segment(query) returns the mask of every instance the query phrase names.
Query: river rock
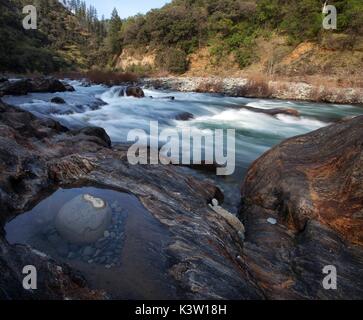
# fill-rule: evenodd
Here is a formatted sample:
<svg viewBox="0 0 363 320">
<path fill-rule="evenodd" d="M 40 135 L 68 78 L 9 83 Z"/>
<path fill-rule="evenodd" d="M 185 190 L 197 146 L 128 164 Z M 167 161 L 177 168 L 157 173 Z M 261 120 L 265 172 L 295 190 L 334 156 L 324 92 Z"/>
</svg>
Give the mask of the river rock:
<svg viewBox="0 0 363 320">
<path fill-rule="evenodd" d="M 194 118 L 194 115 L 188 112 L 182 112 L 184 113 L 177 114 L 175 117 L 176 120 L 185 121 L 187 121 Z"/>
<path fill-rule="evenodd" d="M 66 103 L 64 99 L 59 97 L 53 97 L 51 100 L 52 103 L 60 104 L 64 104 Z"/>
<path fill-rule="evenodd" d="M 40 78 L 35 78 L 31 80 L 30 81 L 31 85 L 31 89 L 30 92 L 52 92 L 50 93 L 59 92 L 70 91 L 74 91 L 74 88 L 69 85 L 65 86 L 60 80 L 50 77 L 38 77 Z"/>
<path fill-rule="evenodd" d="M 81 244 L 93 243 L 103 236 L 103 234 L 110 223 L 111 219 L 111 213 L 110 209 L 105 201 L 99 198 L 96 198 L 88 194 L 84 194 L 76 197 L 65 204 L 63 206 L 58 213 L 55 220 L 55 224 L 58 231 L 64 239 L 72 243 Z M 87 248 L 83 252 L 84 256 Z"/>
<path fill-rule="evenodd" d="M 55 92 L 74 91 L 73 87 L 67 84 L 63 84 L 61 81 L 51 77 L 40 77 L 32 79 L 23 79 L 12 81 L 7 81 L 0 83 L 0 96 L 5 95 L 25 95 L 31 92 L 49 92 L 53 93 Z"/>
<path fill-rule="evenodd" d="M 128 86 L 125 91 L 127 96 L 132 96 L 137 98 L 141 98 L 146 96 L 145 95 L 143 91 L 140 87 L 136 86 Z"/>
<path fill-rule="evenodd" d="M 266 114 L 271 116 L 275 116 L 279 114 L 283 114 L 292 116 L 297 117 L 301 116 L 300 115 L 299 111 L 295 109 L 289 108 L 281 108 L 265 109 L 247 106 L 240 106 L 241 109 L 245 109 L 253 112 Z"/>
<path fill-rule="evenodd" d="M 11 81 L 5 81 L 0 83 L 0 96 L 7 95 L 25 95 L 32 90 L 32 85 L 30 80 L 28 79 L 21 79 L 23 80 Z"/>
</svg>

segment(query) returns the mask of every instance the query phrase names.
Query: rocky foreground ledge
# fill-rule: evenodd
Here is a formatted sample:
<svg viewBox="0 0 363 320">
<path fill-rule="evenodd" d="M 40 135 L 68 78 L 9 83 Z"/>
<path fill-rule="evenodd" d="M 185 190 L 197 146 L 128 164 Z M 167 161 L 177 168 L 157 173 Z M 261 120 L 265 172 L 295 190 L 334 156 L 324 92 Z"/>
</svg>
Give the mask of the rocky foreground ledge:
<svg viewBox="0 0 363 320">
<path fill-rule="evenodd" d="M 80 273 L 27 246 L 7 244 L 2 227 L 8 219 L 27 210 L 39 201 L 44 191 L 51 192 L 60 186 L 93 185 L 129 192 L 137 196 L 147 210 L 169 230 L 171 242 L 161 255 L 168 257 L 170 268 L 166 270 L 180 293 L 180 298 L 195 299 L 270 299 L 363 298 L 363 253 L 361 245 L 363 190 L 361 182 L 363 173 L 363 116 L 339 123 L 308 135 L 291 139 L 273 149 L 252 165 L 248 173 L 242 194 L 243 206 L 240 212 L 246 227 L 234 216 L 216 205 L 216 199 L 223 202 L 223 194 L 210 180 L 200 181 L 185 174 L 181 168 L 170 166 L 129 165 L 124 147 L 112 148 L 110 140 L 103 129 L 93 128 L 71 131 L 53 120 L 39 119 L 30 113 L 0 102 L 0 273 L 0 299 L 107 299 L 107 293 L 96 291 L 89 287 Z M 37 290 L 31 292 L 21 289 L 22 267 L 30 262 L 41 271 Z M 325 265 L 336 265 L 338 272 L 338 290 L 324 290 L 321 284 L 323 278 L 322 269 Z"/>
<path fill-rule="evenodd" d="M 268 298 L 277 298 L 362 299 L 363 295 L 363 160 L 363 115 L 350 120 L 338 123 L 305 135 L 289 139 L 270 150 L 252 164 L 246 176 L 242 190 L 242 205 L 240 213 L 246 228 L 246 240 L 244 244 L 243 257 L 246 269 L 252 274 L 257 284 L 265 288 L 264 292 Z M 325 290 L 322 286 L 323 268 L 328 265 L 336 266 L 338 290 Z M 266 219 L 277 221 L 275 225 L 266 223 Z"/>
<path fill-rule="evenodd" d="M 296 100 L 333 103 L 348 104 L 363 104 L 363 88 L 350 88 L 328 87 L 323 84 L 317 86 L 302 82 L 270 81 L 266 80 L 251 80 L 244 78 L 230 78 L 208 77 L 162 77 L 160 78 L 146 78 L 141 82 L 147 87 L 151 87 L 158 89 L 172 90 L 186 92 L 218 93 L 236 97 L 265 98 L 273 98 L 287 100 Z"/>
</svg>

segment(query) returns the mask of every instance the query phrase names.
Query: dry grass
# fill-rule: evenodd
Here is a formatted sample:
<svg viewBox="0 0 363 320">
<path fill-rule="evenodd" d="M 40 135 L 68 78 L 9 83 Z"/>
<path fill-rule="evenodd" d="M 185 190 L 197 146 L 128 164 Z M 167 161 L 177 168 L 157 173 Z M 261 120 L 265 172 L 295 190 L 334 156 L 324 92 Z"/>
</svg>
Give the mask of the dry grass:
<svg viewBox="0 0 363 320">
<path fill-rule="evenodd" d="M 199 85 L 196 90 L 196 92 L 201 92 L 218 93 L 223 93 L 224 91 L 223 81 L 207 81 L 200 84 Z"/>
<path fill-rule="evenodd" d="M 239 89 L 239 95 L 249 97 L 270 97 L 272 94 L 271 89 L 269 85 L 270 78 L 267 76 L 262 75 L 264 74 L 253 74 L 255 75 L 250 75 L 247 77 L 248 81 L 247 84 Z"/>
<path fill-rule="evenodd" d="M 107 71 L 92 70 L 87 72 L 77 72 L 61 73 L 56 75 L 57 77 L 62 78 L 67 78 L 75 80 L 85 79 L 95 84 L 102 84 L 111 86 L 112 85 L 118 85 L 129 82 L 138 82 L 138 77 L 136 74 L 127 72 L 126 73 Z"/>
</svg>

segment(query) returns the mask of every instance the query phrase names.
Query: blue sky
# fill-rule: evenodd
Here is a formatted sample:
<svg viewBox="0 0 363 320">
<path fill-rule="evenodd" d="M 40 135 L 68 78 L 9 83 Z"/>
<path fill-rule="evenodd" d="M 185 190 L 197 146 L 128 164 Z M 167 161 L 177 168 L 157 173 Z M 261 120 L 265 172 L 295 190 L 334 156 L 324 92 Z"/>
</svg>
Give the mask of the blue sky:
<svg viewBox="0 0 363 320">
<path fill-rule="evenodd" d="M 119 15 L 123 18 L 134 15 L 138 13 L 147 13 L 150 9 L 162 7 L 162 6 L 167 3 L 171 0 L 86 0 L 87 3 L 92 5 L 96 7 L 99 17 L 103 14 L 107 19 L 110 15 L 114 7 L 118 10 Z"/>
</svg>

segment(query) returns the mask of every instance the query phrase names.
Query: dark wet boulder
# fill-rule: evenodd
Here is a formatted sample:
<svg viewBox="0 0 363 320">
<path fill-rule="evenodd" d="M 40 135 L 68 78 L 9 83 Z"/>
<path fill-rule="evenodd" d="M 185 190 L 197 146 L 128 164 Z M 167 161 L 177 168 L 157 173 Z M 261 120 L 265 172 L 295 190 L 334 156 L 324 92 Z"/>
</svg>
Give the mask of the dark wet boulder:
<svg viewBox="0 0 363 320">
<path fill-rule="evenodd" d="M 69 84 L 67 83 L 63 83 L 66 90 L 66 91 L 70 92 L 74 92 L 75 90 L 75 88 Z"/>
<path fill-rule="evenodd" d="M 4 77 L 1 77 L 0 75 L 0 83 L 2 83 L 8 81 L 8 78 Z"/>
<path fill-rule="evenodd" d="M 184 112 L 179 114 L 178 113 L 175 117 L 175 120 L 186 121 L 190 120 L 194 118 L 194 115 L 188 112 Z"/>
<path fill-rule="evenodd" d="M 7 81 L 0 83 L 0 96 L 7 95 L 25 95 L 32 90 L 32 85 L 31 80 L 27 79 L 20 79 L 22 80 L 11 81 Z"/>
<path fill-rule="evenodd" d="M 299 117 L 300 115 L 299 111 L 291 108 L 281 108 L 265 109 L 247 106 L 240 106 L 241 109 L 245 109 L 253 112 L 266 114 L 271 116 L 275 116 L 279 114 L 283 114 L 292 116 Z"/>
<path fill-rule="evenodd" d="M 305 135 L 288 139 L 266 153 L 252 164 L 247 173 L 242 190 L 241 216 L 246 228 L 246 239 L 244 243 L 243 261 L 247 271 L 251 274 L 256 282 L 263 284 L 266 297 L 274 299 L 361 299 L 363 295 L 363 222 L 362 218 L 363 208 L 363 115 L 353 119 L 340 122 Z M 321 284 L 324 278 L 323 267 L 333 265 L 338 271 L 338 290 L 325 290 Z"/>
<path fill-rule="evenodd" d="M 42 77 L 40 78 L 35 78 L 31 80 L 31 85 L 32 87 L 30 91 L 33 92 L 50 92 L 52 93 L 57 92 L 72 91 L 71 88 L 75 89 L 67 84 L 67 88 L 60 80 L 54 78 L 48 77 Z"/>
<path fill-rule="evenodd" d="M 88 107 L 93 110 L 96 110 L 101 109 L 99 108 L 108 104 L 102 100 L 98 98 L 96 98 L 96 100 L 88 104 Z"/>
<path fill-rule="evenodd" d="M 128 86 L 125 91 L 127 96 L 131 96 L 139 98 L 145 97 L 144 92 L 140 87 L 136 86 Z"/>
<path fill-rule="evenodd" d="M 67 84 L 65 85 L 60 81 L 54 78 L 44 77 L 29 79 L 24 79 L 12 81 L 6 81 L 0 84 L 0 96 L 5 95 L 25 95 L 31 92 L 49 92 L 53 93 L 55 92 L 74 91 L 73 87 Z"/>
<path fill-rule="evenodd" d="M 51 100 L 52 103 L 60 104 L 64 104 L 66 103 L 64 99 L 60 97 L 53 97 Z"/>
<path fill-rule="evenodd" d="M 97 143 L 104 146 L 105 147 L 109 147 L 111 146 L 111 142 L 110 137 L 109 137 L 104 129 L 99 127 L 86 127 L 72 133 L 72 134 L 79 135 L 84 135 L 86 136 L 95 138 Z"/>
</svg>

